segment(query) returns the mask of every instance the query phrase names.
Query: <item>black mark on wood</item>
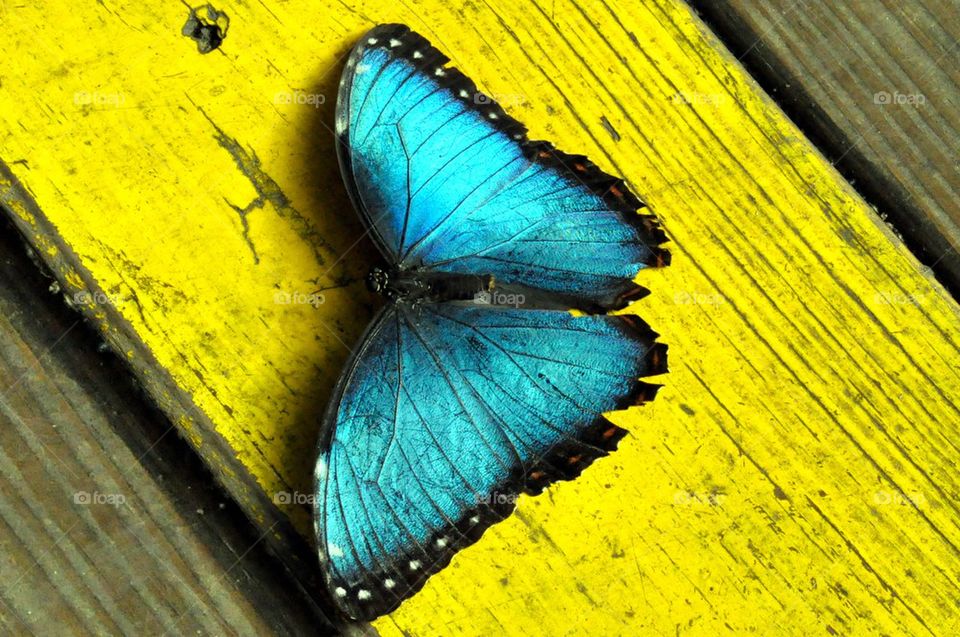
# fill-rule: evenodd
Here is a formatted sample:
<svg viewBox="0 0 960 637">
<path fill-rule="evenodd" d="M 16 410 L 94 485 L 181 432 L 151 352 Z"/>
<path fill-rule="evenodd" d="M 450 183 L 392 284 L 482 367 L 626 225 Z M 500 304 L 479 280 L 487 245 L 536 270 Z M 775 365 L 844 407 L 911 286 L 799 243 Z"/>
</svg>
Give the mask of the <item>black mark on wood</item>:
<svg viewBox="0 0 960 637">
<path fill-rule="evenodd" d="M 182 29 L 182 34 L 192 39 L 197 43 L 198 51 L 203 55 L 219 48 L 226 36 L 229 26 L 229 18 L 227 14 L 214 8 L 210 3 L 198 8 L 190 8 L 190 13 Z"/>
<path fill-rule="evenodd" d="M 615 142 L 619 142 L 621 140 L 621 136 L 618 132 L 613 126 L 605 115 L 601 117 L 601 123 L 606 131 L 609 133 Z"/>
</svg>

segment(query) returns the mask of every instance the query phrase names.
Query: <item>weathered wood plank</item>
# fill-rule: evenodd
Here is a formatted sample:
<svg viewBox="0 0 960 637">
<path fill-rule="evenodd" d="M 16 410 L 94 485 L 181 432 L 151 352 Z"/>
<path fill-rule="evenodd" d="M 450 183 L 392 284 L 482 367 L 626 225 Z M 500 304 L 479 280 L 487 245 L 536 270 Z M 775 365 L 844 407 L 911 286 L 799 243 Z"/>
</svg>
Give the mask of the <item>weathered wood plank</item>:
<svg viewBox="0 0 960 637">
<path fill-rule="evenodd" d="M 590 156 L 606 170 L 623 175 L 663 218 L 673 242 L 674 264 L 639 279 L 655 293 L 635 307 L 671 344 L 672 371 L 654 404 L 613 416 L 634 434 L 581 479 L 520 503 L 518 515 L 493 529 L 400 610 L 374 624 L 384 634 L 485 634 L 666 633 L 936 633 L 955 619 L 960 568 L 957 458 L 960 310 L 869 208 L 679 1 L 643 2 L 405 3 L 371 2 L 259 3 L 231 7 L 231 30 L 221 49 L 203 57 L 179 34 L 185 8 L 157 2 L 108 3 L 84 13 L 56 1 L 44 10 L 21 6 L 1 49 L 22 62 L 5 73 L 0 101 L 0 156 L 30 190 L 38 208 L 10 200 L 17 220 L 70 288 L 102 289 L 111 301 L 84 308 L 191 439 L 242 507 L 264 530 L 280 517 L 272 495 L 293 490 L 308 496 L 317 415 L 374 303 L 359 281 L 375 254 L 365 242 L 340 184 L 329 126 L 341 56 L 373 22 L 406 21 L 429 37 L 542 138 Z M 308 569 L 309 560 L 283 534 L 268 537 Z M 309 536 L 307 508 L 289 505 L 283 511 Z M 289 302 L 326 287 L 320 309 Z M 73 101 L 99 91 L 96 105 Z M 315 109 L 306 98 L 323 95 L 327 102 Z M 59 42 L 61 47 L 30 49 L 38 42 Z"/>
<path fill-rule="evenodd" d="M 99 340 L 82 318 L 47 289 L 55 279 L 43 276 L 27 255 L 26 246 L 6 218 L 0 222 L 0 555 L 0 619 L 3 634 L 314 634 L 323 623 L 289 577 L 285 576 L 241 511 L 220 492 L 204 466 L 166 418 L 144 402 L 124 365 L 108 352 L 98 351 Z"/>
<path fill-rule="evenodd" d="M 854 2 L 809 2 L 792 0 L 715 2 L 695 0 L 690 1 L 733 52 L 845 177 L 888 219 L 926 266 L 960 299 L 960 161 L 960 7 L 951 0 L 923 0 L 905 3 L 882 0 L 858 0 Z"/>
</svg>

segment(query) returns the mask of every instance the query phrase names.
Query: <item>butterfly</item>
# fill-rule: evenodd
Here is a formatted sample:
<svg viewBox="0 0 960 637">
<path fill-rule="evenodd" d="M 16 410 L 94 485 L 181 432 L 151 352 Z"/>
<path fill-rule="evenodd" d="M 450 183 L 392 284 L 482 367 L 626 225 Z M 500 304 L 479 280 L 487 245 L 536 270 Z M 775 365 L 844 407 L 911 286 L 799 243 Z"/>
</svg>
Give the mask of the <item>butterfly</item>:
<svg viewBox="0 0 960 637">
<path fill-rule="evenodd" d="M 537 494 L 554 481 L 573 479 L 595 460 L 614 450 L 626 431 L 606 420 L 603 413 L 652 400 L 659 386 L 638 379 L 666 371 L 666 347 L 638 316 L 606 314 L 648 293 L 632 281 L 640 269 L 667 265 L 666 237 L 654 216 L 638 214 L 643 205 L 621 180 L 606 174 L 582 156 L 564 154 L 545 141 L 529 141 L 527 131 L 422 37 L 401 24 L 375 26 L 353 48 L 339 86 L 335 122 L 340 167 L 349 195 L 387 265 L 373 268 L 366 282 L 387 300 L 365 332 L 339 380 L 322 422 L 315 474 L 315 530 L 321 566 L 331 598 L 350 617 L 367 621 L 394 609 L 448 563 L 457 551 L 477 541 L 487 528 L 510 515 L 520 494 Z"/>
</svg>

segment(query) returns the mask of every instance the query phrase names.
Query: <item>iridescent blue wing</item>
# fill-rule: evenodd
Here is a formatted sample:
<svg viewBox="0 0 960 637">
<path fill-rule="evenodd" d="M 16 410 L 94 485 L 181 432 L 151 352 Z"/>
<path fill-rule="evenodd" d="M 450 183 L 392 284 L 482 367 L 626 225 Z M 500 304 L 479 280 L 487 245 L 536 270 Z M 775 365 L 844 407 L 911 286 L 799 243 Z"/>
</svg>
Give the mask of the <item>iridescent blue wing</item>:
<svg viewBox="0 0 960 637">
<path fill-rule="evenodd" d="M 554 293 L 575 307 L 591 310 L 619 308 L 646 292 L 632 281 L 641 268 L 665 264 L 670 255 L 658 246 L 665 238 L 654 217 L 636 213 L 643 205 L 621 180 L 607 175 L 582 156 L 566 155 L 545 142 L 527 140 L 525 128 L 484 95 L 458 70 L 444 66 L 448 59 L 417 34 L 402 25 L 383 25 L 368 33 L 350 56 L 340 88 L 336 121 L 341 169 L 354 204 L 368 223 L 382 252 L 394 266 L 470 274 L 492 274 L 500 284 L 528 286 Z"/>
<path fill-rule="evenodd" d="M 614 449 L 625 431 L 604 419 L 603 413 L 652 399 L 657 387 L 637 378 L 665 371 L 665 349 L 647 326 L 634 316 L 576 315 L 561 311 L 508 309 L 446 303 L 417 306 L 391 305 L 374 321 L 338 386 L 326 416 L 316 474 L 316 531 L 328 587 L 335 601 L 354 618 L 368 619 L 390 611 L 451 560 L 453 553 L 476 541 L 487 527 L 510 514 L 518 493 L 538 493 L 552 481 L 576 477 L 590 463 Z"/>
</svg>

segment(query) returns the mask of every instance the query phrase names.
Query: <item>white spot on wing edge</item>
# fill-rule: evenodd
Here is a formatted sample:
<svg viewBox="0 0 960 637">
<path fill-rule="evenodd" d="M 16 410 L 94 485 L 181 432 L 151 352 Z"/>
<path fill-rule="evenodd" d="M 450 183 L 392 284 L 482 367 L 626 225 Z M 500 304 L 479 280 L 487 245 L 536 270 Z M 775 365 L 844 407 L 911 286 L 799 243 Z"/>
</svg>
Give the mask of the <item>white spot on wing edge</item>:
<svg viewBox="0 0 960 637">
<path fill-rule="evenodd" d="M 388 578 L 384 581 L 384 585 L 388 590 L 394 588 L 396 584 L 394 580 L 390 578 Z"/>
<path fill-rule="evenodd" d="M 477 515 L 473 515 L 469 520 L 471 524 L 475 524 L 479 523 L 480 519 L 481 518 Z"/>
<path fill-rule="evenodd" d="M 416 560 L 413 560 L 409 562 L 409 567 L 411 571 L 415 571 L 419 569 L 421 565 L 420 561 Z"/>
<path fill-rule="evenodd" d="M 435 75 L 439 77 L 444 77 L 446 73 L 445 74 L 445 70 L 441 67 L 438 67 L 435 71 Z"/>
<path fill-rule="evenodd" d="M 318 513 L 313 516 L 313 523 L 314 533 L 315 537 L 319 539 L 321 535 L 320 516 Z M 317 551 L 319 561 L 322 563 L 326 562 L 327 559 L 323 552 L 324 551 Z"/>
<path fill-rule="evenodd" d="M 370 37 L 367 41 L 368 44 L 373 45 L 377 44 L 378 40 L 377 38 Z"/>
<path fill-rule="evenodd" d="M 391 39 L 389 42 L 390 47 L 394 48 L 398 47 L 403 43 L 399 40 L 395 39 Z"/>
<path fill-rule="evenodd" d="M 346 597 L 347 593 L 345 589 L 341 587 L 337 587 L 334 592 L 339 597 Z"/>
<path fill-rule="evenodd" d="M 359 600 L 369 600 L 371 597 L 371 593 L 368 591 L 364 589 L 360 589 L 358 592 L 357 596 Z"/>
<path fill-rule="evenodd" d="M 344 555 L 343 551 L 337 544 L 330 543 L 328 546 L 328 552 L 330 556 L 335 557 L 343 557 Z"/>
<path fill-rule="evenodd" d="M 419 59 L 423 58 L 423 56 L 422 52 L 418 51 L 414 51 L 412 55 L 413 59 Z"/>
<path fill-rule="evenodd" d="M 338 135 L 341 135 L 346 132 L 347 125 L 346 118 L 341 116 L 341 117 L 336 118 L 335 125 L 335 130 Z M 319 480 L 319 473 L 318 478 Z"/>
<path fill-rule="evenodd" d="M 326 478 L 328 467 L 326 462 L 321 456 L 317 461 L 315 469 L 315 477 L 318 482 Z M 338 132 L 343 132 L 339 130 L 343 122 L 343 118 L 338 118 L 337 123 Z"/>
</svg>

